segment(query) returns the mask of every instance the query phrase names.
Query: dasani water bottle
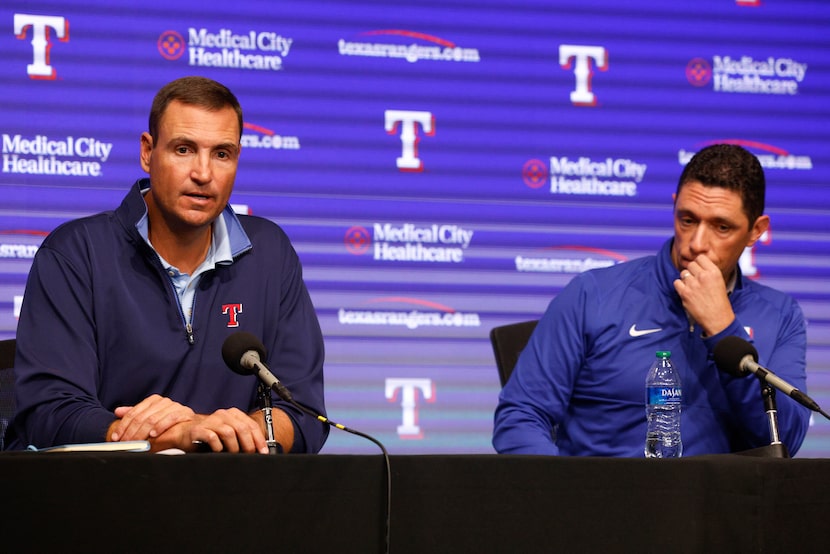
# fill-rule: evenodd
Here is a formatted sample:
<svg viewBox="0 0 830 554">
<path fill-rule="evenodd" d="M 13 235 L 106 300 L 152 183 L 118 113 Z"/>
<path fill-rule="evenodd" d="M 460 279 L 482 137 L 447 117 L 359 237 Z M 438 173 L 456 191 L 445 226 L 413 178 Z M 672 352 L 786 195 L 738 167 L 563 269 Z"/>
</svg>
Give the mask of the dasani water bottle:
<svg viewBox="0 0 830 554">
<path fill-rule="evenodd" d="M 678 372 L 671 362 L 671 353 L 667 351 L 656 351 L 656 359 L 649 370 L 646 378 L 645 389 L 646 397 L 647 433 L 644 451 L 646 458 L 664 458 L 681 457 L 682 453 L 681 430 L 680 431 L 682 388 Z"/>
</svg>

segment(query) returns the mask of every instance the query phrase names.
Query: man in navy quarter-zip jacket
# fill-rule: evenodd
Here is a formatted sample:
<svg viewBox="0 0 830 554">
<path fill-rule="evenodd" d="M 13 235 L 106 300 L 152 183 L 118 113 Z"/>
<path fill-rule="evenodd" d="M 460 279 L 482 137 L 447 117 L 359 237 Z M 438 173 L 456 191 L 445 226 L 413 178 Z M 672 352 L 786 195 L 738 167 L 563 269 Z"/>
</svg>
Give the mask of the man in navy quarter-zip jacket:
<svg viewBox="0 0 830 554">
<path fill-rule="evenodd" d="M 164 85 L 153 100 L 148 131 L 141 135 L 141 166 L 150 176 L 135 183 L 117 209 L 66 223 L 53 231 L 40 246 L 29 274 L 17 332 L 16 373 L 17 413 L 6 435 L 9 449 L 107 441 L 148 440 L 153 451 L 176 448 L 189 452 L 204 444 L 214 451 L 267 453 L 266 428 L 257 396 L 257 377 L 234 374 L 222 360 L 222 344 L 233 332 L 246 331 L 261 339 L 268 353 L 269 365 L 297 402 L 324 416 L 323 373 L 324 351 L 322 333 L 304 282 L 299 258 L 282 229 L 264 218 L 235 215 L 228 204 L 237 169 L 242 129 L 242 111 L 234 95 L 225 86 L 203 77 L 185 77 Z M 328 425 L 274 396 L 274 436 L 284 452 L 319 452 L 328 436 Z"/>
<path fill-rule="evenodd" d="M 643 457 L 646 436 L 645 377 L 657 351 L 668 351 L 680 374 L 682 389 L 681 433 L 684 456 L 741 451 L 771 444 L 770 430 L 758 380 L 753 376 L 735 377 L 718 370 L 712 358 L 713 347 L 726 336 L 737 336 L 756 345 L 760 363 L 805 393 L 806 330 L 802 313 L 794 298 L 742 276 L 738 261 L 745 248 L 754 244 L 769 227 L 769 216 L 763 215 L 765 182 L 762 166 L 752 154 L 737 145 L 721 144 L 707 147 L 696 154 L 683 170 L 674 197 L 674 238 L 667 241 L 658 254 L 577 275 L 550 303 L 501 393 L 495 415 L 493 445 L 499 453 L 557 455 Z M 781 393 L 777 397 L 780 438 L 792 455 L 800 448 L 809 425 L 810 411 Z"/>
</svg>

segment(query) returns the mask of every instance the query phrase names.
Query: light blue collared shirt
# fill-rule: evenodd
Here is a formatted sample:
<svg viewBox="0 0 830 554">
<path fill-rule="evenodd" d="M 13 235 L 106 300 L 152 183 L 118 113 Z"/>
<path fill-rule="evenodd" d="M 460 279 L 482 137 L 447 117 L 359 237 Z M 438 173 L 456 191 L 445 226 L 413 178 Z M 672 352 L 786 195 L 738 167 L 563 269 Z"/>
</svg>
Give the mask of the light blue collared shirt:
<svg viewBox="0 0 830 554">
<path fill-rule="evenodd" d="M 192 276 L 182 272 L 163 258 L 155 249 L 150 241 L 148 232 L 149 224 L 146 212 L 136 225 L 138 231 L 145 241 L 155 252 L 171 280 L 177 295 L 186 323 L 191 323 L 192 319 L 195 292 L 202 275 L 206 272 L 215 268 L 217 263 L 233 263 L 227 225 L 224 211 L 215 220 L 212 226 L 212 240 L 205 259 L 196 269 Z M 141 192 L 146 194 L 146 190 Z"/>
</svg>

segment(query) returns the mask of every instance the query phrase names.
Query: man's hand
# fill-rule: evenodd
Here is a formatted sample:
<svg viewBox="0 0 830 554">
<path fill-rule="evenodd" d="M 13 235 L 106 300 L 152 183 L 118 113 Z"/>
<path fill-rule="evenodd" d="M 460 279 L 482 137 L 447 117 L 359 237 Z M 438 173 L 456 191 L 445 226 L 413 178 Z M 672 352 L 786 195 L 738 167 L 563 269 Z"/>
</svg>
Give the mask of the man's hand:
<svg viewBox="0 0 830 554">
<path fill-rule="evenodd" d="M 220 409 L 209 415 L 195 414 L 192 409 L 166 397 L 153 395 L 133 406 L 124 406 L 116 408 L 114 413 L 118 419 L 110 426 L 107 436 L 109 441 L 150 440 L 152 452 L 174 447 L 186 451 L 194 451 L 200 443 L 208 446 L 212 451 L 269 453 L 264 433 L 264 421 L 260 413 L 251 416 L 236 408 Z M 277 439 L 289 448 L 293 440 L 293 427 L 285 414 L 275 409 L 274 414 L 281 414 L 282 418 L 277 417 L 275 423 L 287 424 L 291 432 L 289 436 L 279 432 Z"/>
<path fill-rule="evenodd" d="M 166 442 L 172 440 L 180 448 L 186 451 L 193 451 L 197 443 L 203 443 L 209 446 L 212 451 L 218 452 L 222 451 L 234 453 L 242 452 L 249 453 L 258 452 L 264 454 L 269 452 L 266 439 L 262 427 L 254 418 L 236 408 L 218 410 L 207 416 L 197 416 L 197 421 L 190 423 L 184 423 L 169 430 L 166 435 L 159 438 Z"/>
<path fill-rule="evenodd" d="M 115 409 L 115 415 L 118 419 L 111 425 L 106 440 L 116 441 L 139 440 L 147 440 L 155 438 L 164 433 L 173 426 L 184 422 L 191 421 L 196 417 L 193 410 L 168 398 L 155 394 L 143 400 L 134 406 L 119 407 Z"/>
<path fill-rule="evenodd" d="M 690 315 L 701 327 L 707 336 L 712 336 L 720 332 L 730 325 L 735 318 L 727 293 L 723 274 L 716 264 L 705 255 L 701 254 L 685 268 L 681 271 L 680 278 L 674 281 L 674 286 L 681 299 L 684 307 Z"/>
</svg>

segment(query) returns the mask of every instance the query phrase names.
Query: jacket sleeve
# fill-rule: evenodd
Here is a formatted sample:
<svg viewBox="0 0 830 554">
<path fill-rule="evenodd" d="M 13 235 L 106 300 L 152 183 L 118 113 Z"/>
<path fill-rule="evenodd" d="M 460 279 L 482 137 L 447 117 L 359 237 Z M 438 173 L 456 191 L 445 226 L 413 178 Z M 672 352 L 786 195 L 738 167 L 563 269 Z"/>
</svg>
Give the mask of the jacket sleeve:
<svg viewBox="0 0 830 554">
<path fill-rule="evenodd" d="M 282 383 L 287 387 L 295 401 L 317 414 L 325 416 L 323 367 L 325 355 L 323 338 L 317 315 L 302 275 L 302 268 L 297 254 L 287 241 L 287 236 L 281 276 L 279 306 L 273 312 L 279 314 L 276 324 L 277 332 L 272 334 L 268 357 L 271 363 L 279 369 Z M 321 422 L 314 416 L 279 398 L 274 398 L 274 405 L 286 412 L 294 424 L 295 435 L 292 453 L 317 453 L 325 443 L 329 432 L 329 426 Z"/>
<path fill-rule="evenodd" d="M 758 363 L 774 372 L 778 376 L 806 394 L 806 328 L 802 311 L 794 299 L 787 297 L 784 305 L 776 304 L 774 312 L 779 318 L 773 318 L 770 312 L 765 319 L 777 322 L 777 327 L 763 332 L 763 338 L 756 342 L 737 319 L 724 332 L 704 340 L 711 352 L 721 339 L 727 336 L 737 336 L 753 344 L 759 353 Z M 771 440 L 768 416 L 763 408 L 760 381 L 753 375 L 738 377 L 716 370 L 731 407 L 733 423 L 736 429 L 738 444 L 733 445 L 734 451 L 769 445 Z M 775 395 L 779 436 L 791 455 L 795 454 L 803 443 L 809 426 L 810 410 L 778 390 Z"/>
<path fill-rule="evenodd" d="M 17 331 L 17 351 L 15 364 L 17 413 L 14 426 L 15 441 L 11 448 L 25 448 L 29 445 L 41 448 L 59 444 L 103 441 L 108 427 L 115 419 L 114 414 L 104 408 L 98 400 L 98 369 L 92 312 L 91 276 L 88 268 L 69 259 L 47 245 L 38 250 L 29 273 Z"/>
<path fill-rule="evenodd" d="M 559 450 L 555 442 L 556 425 L 565 417 L 577 375 L 584 362 L 584 327 L 587 293 L 584 287 L 588 277 L 583 275 L 574 279 L 551 301 L 519 358 L 510 378 L 500 393 L 494 419 L 493 445 L 498 453 L 558 455 Z"/>
</svg>

